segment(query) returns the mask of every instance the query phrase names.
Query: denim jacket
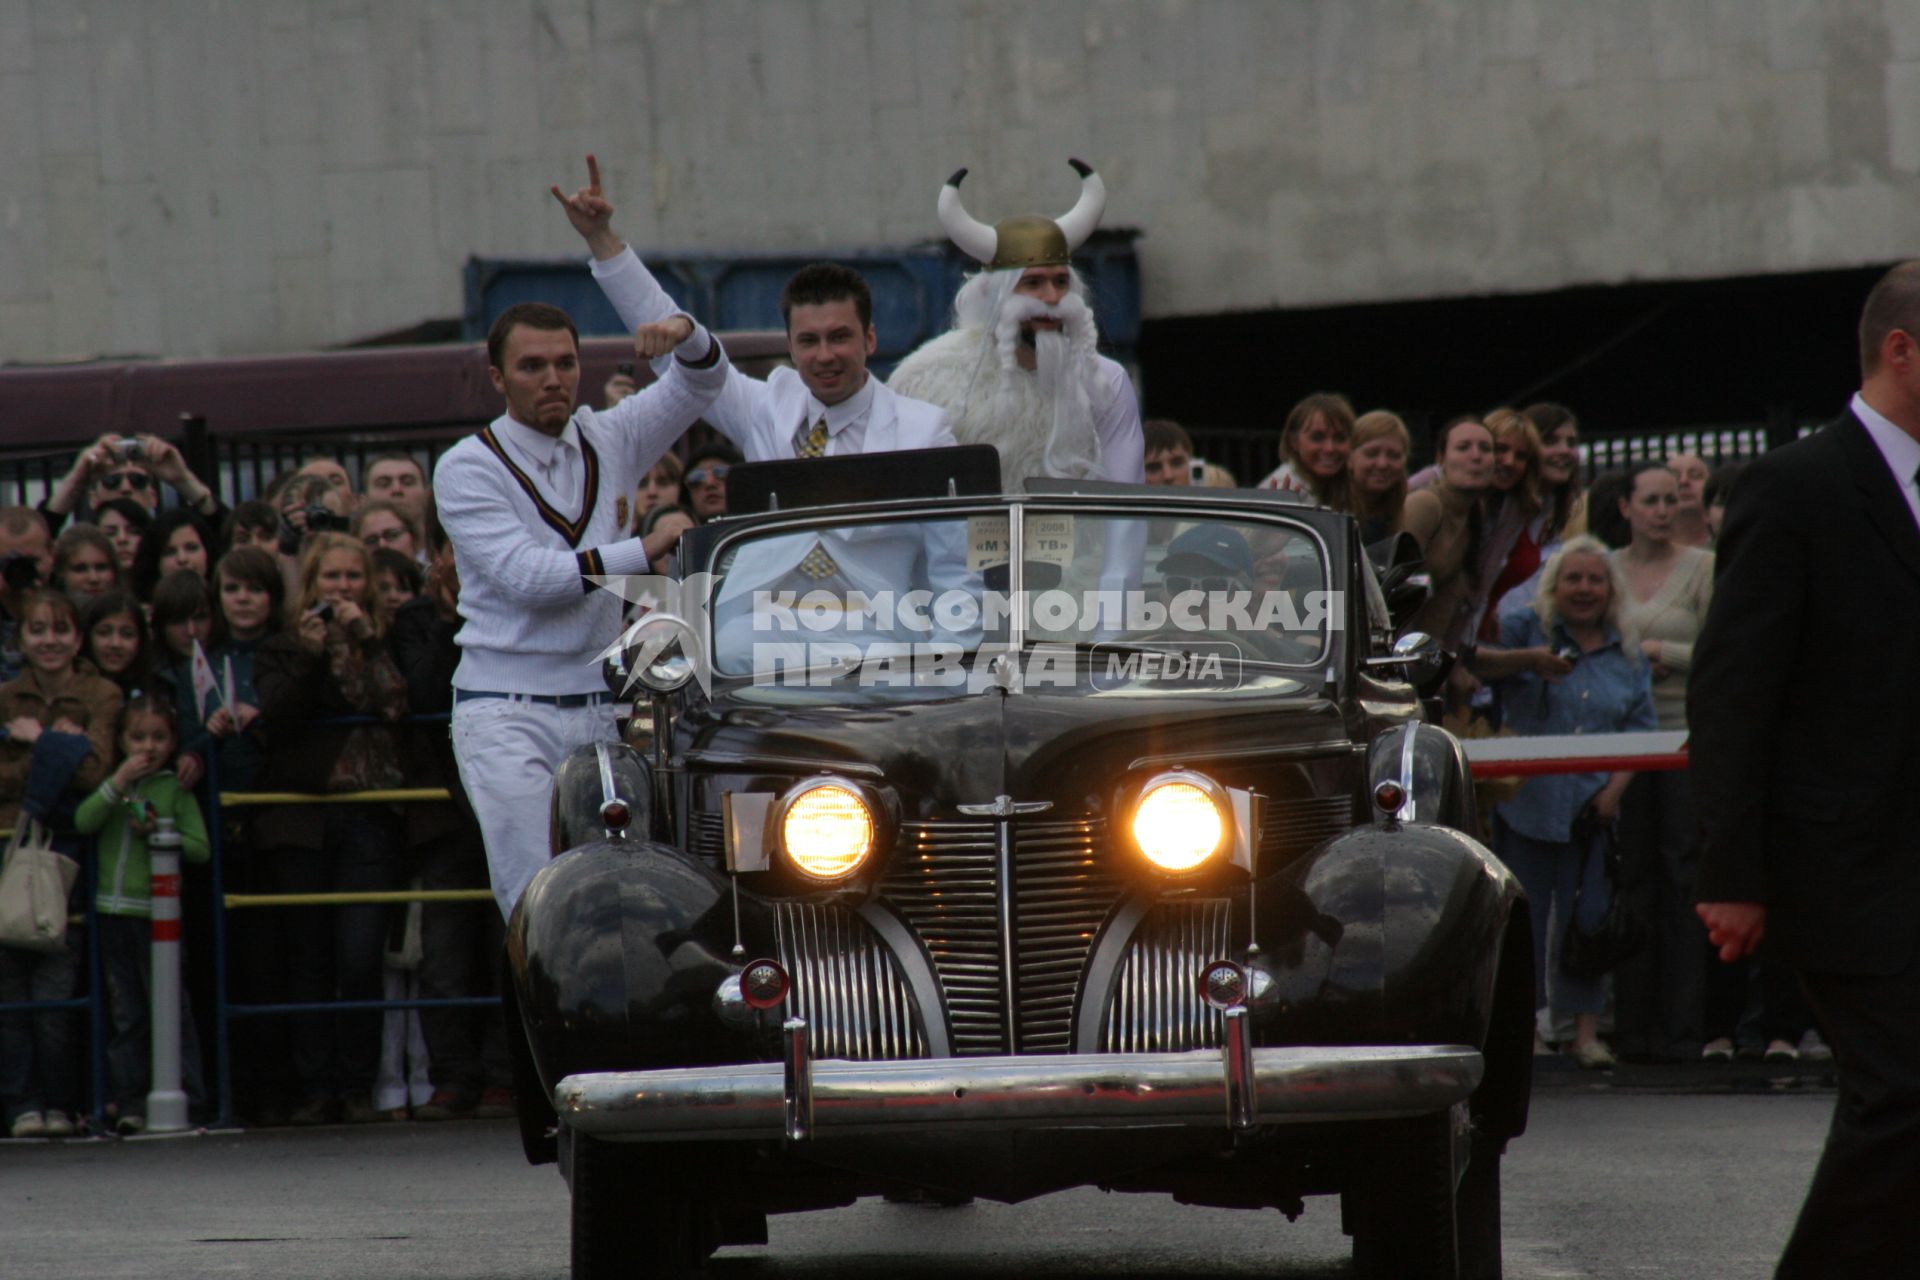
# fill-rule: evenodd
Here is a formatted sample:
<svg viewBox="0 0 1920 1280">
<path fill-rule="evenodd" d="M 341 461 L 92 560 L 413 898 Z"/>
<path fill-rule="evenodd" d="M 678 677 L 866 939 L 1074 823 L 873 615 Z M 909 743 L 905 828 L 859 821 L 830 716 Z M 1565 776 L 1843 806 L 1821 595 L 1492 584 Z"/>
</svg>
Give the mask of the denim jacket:
<svg viewBox="0 0 1920 1280">
<path fill-rule="evenodd" d="M 1520 735 L 1564 735 L 1657 730 L 1658 724 L 1653 704 L 1649 666 L 1638 652 L 1627 652 L 1618 631 L 1609 626 L 1604 646 L 1577 659 L 1570 674 L 1555 683 L 1529 671 L 1497 682 L 1504 724 Z M 1530 778 L 1496 812 L 1514 831 L 1540 841 L 1562 843 L 1570 839 L 1573 820 L 1608 779 L 1605 773 L 1552 775 Z M 1501 647 L 1510 649 L 1578 647 L 1562 625 L 1556 624 L 1550 638 L 1537 614 L 1528 609 L 1505 614 L 1501 620 Z"/>
</svg>

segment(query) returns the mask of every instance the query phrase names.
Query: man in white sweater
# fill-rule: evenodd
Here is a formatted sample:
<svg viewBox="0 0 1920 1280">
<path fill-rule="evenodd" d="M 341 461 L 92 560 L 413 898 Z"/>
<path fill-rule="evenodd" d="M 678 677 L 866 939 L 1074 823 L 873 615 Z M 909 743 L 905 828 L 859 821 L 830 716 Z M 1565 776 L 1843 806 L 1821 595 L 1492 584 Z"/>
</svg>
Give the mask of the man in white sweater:
<svg viewBox="0 0 1920 1280">
<path fill-rule="evenodd" d="M 500 315 L 488 338 L 489 377 L 506 400 L 506 413 L 444 454 L 433 473 L 437 512 L 453 546 L 458 573 L 461 659 L 455 673 L 452 735 L 461 779 L 482 827 L 495 897 L 506 916 L 548 857 L 548 796 L 553 770 L 575 745 L 616 739 L 615 704 L 602 679 L 599 655 L 619 631 L 620 598 L 595 588 L 595 576 L 646 573 L 650 567 L 641 540 L 620 528 L 615 505 L 704 411 L 726 383 L 730 367 L 719 344 L 691 318 L 674 312 L 636 328 L 636 351 L 643 357 L 668 357 L 658 381 L 602 413 L 576 405 L 580 369 L 576 328 L 563 311 L 543 304 L 518 304 Z"/>
</svg>

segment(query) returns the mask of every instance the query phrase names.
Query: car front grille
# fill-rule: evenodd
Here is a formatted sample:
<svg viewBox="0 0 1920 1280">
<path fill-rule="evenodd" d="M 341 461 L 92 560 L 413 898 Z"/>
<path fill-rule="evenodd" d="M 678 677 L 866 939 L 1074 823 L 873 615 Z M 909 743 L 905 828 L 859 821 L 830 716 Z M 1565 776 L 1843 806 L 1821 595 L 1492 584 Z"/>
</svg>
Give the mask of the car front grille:
<svg viewBox="0 0 1920 1280">
<path fill-rule="evenodd" d="M 1134 934 L 1115 985 L 1113 998 L 1102 1026 L 1101 1049 L 1107 1052 L 1170 1052 L 1217 1047 L 1221 1041 L 1221 1014 L 1201 999 L 1198 977 L 1207 964 L 1229 957 L 1230 903 L 1218 898 L 1159 903 L 1149 911 Z"/>
<path fill-rule="evenodd" d="M 946 996 L 955 1055 L 1064 1052 L 1071 1048 L 1073 1017 L 1087 956 L 1100 925 L 1120 897 L 1124 886 L 1104 868 L 1105 823 L 1092 818 L 1063 821 L 1018 820 L 1014 823 L 1013 958 L 1004 964 L 999 924 L 996 825 L 993 821 L 941 821 L 904 824 L 893 864 L 880 890 L 925 944 Z M 1004 982 L 1013 981 L 1015 1027 L 1009 1043 Z"/>
<path fill-rule="evenodd" d="M 851 910 L 835 905 L 780 901 L 774 908 L 779 958 L 792 977 L 791 1013 L 808 1021 L 811 1051 L 816 1057 L 858 1060 L 886 1060 L 927 1056 L 926 1044 L 907 985 L 890 953 L 878 937 Z"/>
</svg>

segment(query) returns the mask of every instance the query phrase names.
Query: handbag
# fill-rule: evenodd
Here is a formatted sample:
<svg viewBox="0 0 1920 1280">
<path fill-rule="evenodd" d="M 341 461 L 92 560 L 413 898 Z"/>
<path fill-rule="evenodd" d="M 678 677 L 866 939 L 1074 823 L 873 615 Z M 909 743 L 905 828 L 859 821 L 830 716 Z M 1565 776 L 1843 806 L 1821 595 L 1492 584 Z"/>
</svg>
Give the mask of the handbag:
<svg viewBox="0 0 1920 1280">
<path fill-rule="evenodd" d="M 18 819 L 0 874 L 0 946 L 49 953 L 61 952 L 66 946 L 70 893 L 79 870 L 78 862 L 54 850 L 49 830 L 23 813 Z"/>
<path fill-rule="evenodd" d="M 1613 827 L 1584 815 L 1573 825 L 1573 839 L 1584 848 L 1581 871 L 1561 948 L 1560 967 L 1565 974 L 1576 979 L 1596 979 L 1610 972 L 1645 946 L 1649 932 L 1646 921 L 1624 903 L 1619 891 L 1619 859 Z M 1602 858 L 1609 887 L 1609 904 L 1601 922 L 1590 931 L 1580 926 L 1581 906 L 1589 861 L 1597 850 Z"/>
</svg>

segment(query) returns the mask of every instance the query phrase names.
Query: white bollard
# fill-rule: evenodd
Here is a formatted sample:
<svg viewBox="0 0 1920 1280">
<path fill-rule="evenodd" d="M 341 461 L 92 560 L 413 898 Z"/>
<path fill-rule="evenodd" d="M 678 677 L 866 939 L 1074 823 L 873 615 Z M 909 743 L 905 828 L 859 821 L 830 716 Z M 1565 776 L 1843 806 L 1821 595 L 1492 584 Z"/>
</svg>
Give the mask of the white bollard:
<svg viewBox="0 0 1920 1280">
<path fill-rule="evenodd" d="M 151 1076 L 146 1115 L 148 1132 L 179 1132 L 188 1129 L 188 1105 L 181 1081 L 180 972 L 181 906 L 180 837 L 170 817 L 159 817 L 157 829 L 149 838 L 151 919 L 150 1010 Z"/>
</svg>

